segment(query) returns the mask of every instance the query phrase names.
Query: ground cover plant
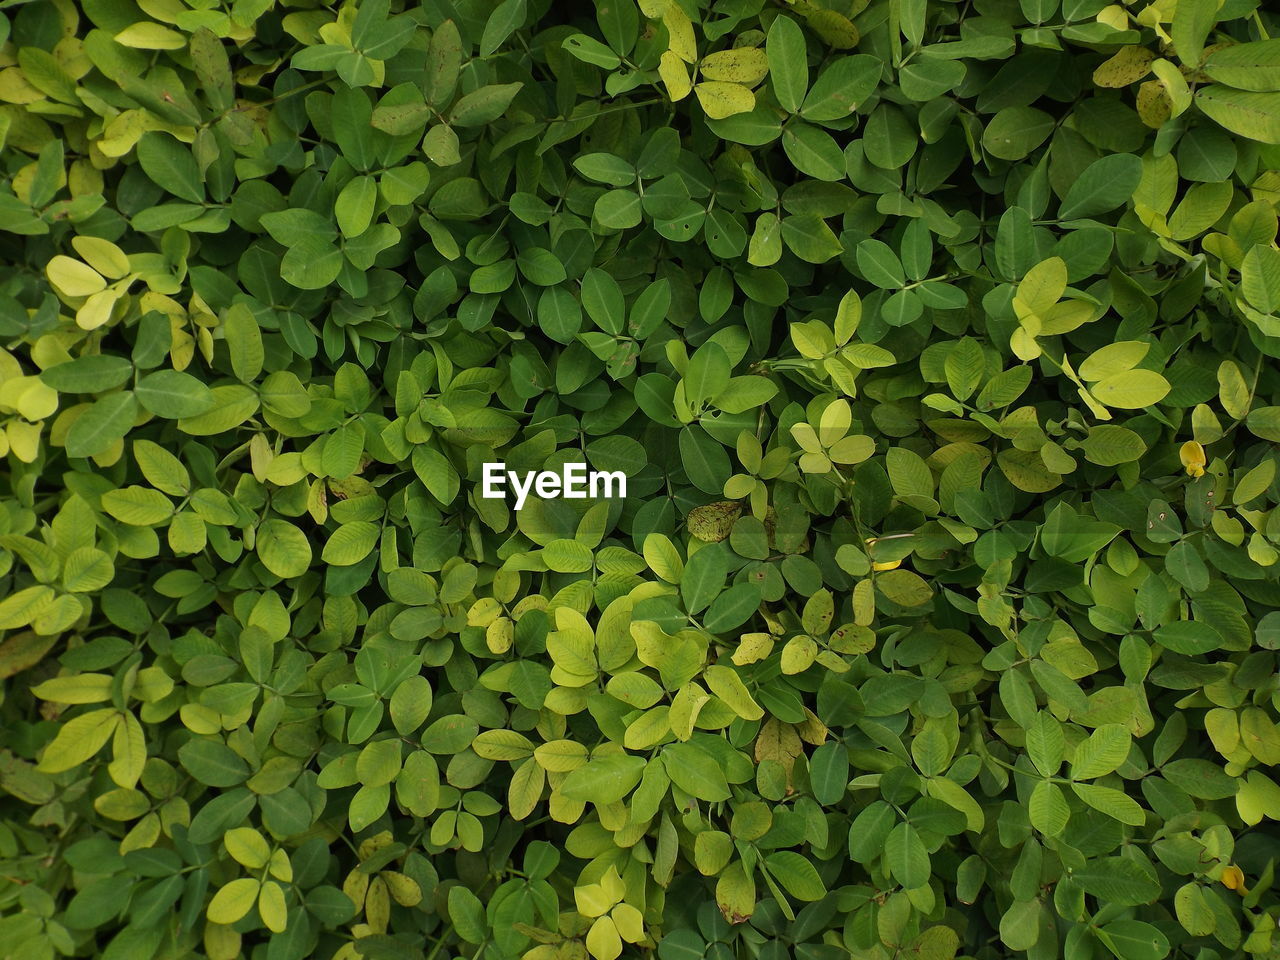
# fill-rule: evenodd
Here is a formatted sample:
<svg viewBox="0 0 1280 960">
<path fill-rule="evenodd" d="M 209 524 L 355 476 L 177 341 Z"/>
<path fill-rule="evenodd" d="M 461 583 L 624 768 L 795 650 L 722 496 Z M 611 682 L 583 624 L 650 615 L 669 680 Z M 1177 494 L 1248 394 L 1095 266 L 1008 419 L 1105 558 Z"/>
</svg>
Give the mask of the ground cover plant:
<svg viewBox="0 0 1280 960">
<path fill-rule="evenodd" d="M 1255 0 L 714 0 L 595 1 L 9 0 L 0 3 L 0 887 L 0 956 L 136 958 L 657 960 L 1278 957 L 1280 585 L 1280 370 L 1280 21 Z M 486 462 L 518 471 L 623 471 L 626 497 L 481 497 Z"/>
</svg>

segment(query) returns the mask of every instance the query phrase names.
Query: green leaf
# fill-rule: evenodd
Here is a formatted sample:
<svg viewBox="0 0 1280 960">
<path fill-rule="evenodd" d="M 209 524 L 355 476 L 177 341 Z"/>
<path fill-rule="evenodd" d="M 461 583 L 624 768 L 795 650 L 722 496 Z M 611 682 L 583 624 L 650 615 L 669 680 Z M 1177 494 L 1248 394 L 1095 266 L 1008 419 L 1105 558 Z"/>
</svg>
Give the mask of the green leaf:
<svg viewBox="0 0 1280 960">
<path fill-rule="evenodd" d="M 401 745 L 398 739 L 376 740 L 366 745 L 361 751 L 357 761 L 356 770 L 359 781 L 363 786 L 370 787 L 381 786 L 392 782 L 401 770 Z"/>
<path fill-rule="evenodd" d="M 600 152 L 581 155 L 574 160 L 573 167 L 581 175 L 594 182 L 606 184 L 613 187 L 625 187 L 636 183 L 637 173 L 634 165 L 613 154 Z"/>
<path fill-rule="evenodd" d="M 1015 900 L 1002 915 L 999 926 L 1000 938 L 1005 947 L 1012 951 L 1030 951 L 1039 942 L 1042 907 L 1040 901 L 1035 899 L 1029 900 Z"/>
<path fill-rule="evenodd" d="M 261 332 L 256 319 L 250 309 L 242 303 L 230 308 L 223 319 L 223 332 L 228 345 L 233 370 L 238 378 L 245 382 L 252 382 L 261 371 L 264 360 L 264 351 Z"/>
<path fill-rule="evenodd" d="M 839 120 L 851 114 L 874 92 L 884 66 L 880 60 L 870 55 L 858 54 L 834 59 L 822 70 L 804 98 L 800 113 L 804 119 L 821 124 Z"/>
<path fill-rule="evenodd" d="M 1070 817 L 1070 807 L 1060 787 L 1055 783 L 1041 780 L 1033 789 L 1028 806 L 1028 815 L 1032 826 L 1048 836 L 1060 836 L 1065 829 Z"/>
<path fill-rule="evenodd" d="M 303 290 L 318 290 L 326 287 L 337 279 L 342 269 L 343 259 L 341 251 L 323 236 L 308 235 L 299 238 L 286 252 L 281 267 L 281 275 L 290 284 Z"/>
<path fill-rule="evenodd" d="M 723 446 L 712 438 L 703 428 L 695 425 L 681 429 L 678 442 L 682 464 L 694 486 L 706 493 L 723 494 L 724 481 L 729 476 L 728 456 Z"/>
<path fill-rule="evenodd" d="M 931 867 L 928 851 L 915 828 L 909 823 L 904 822 L 896 825 L 889 833 L 885 841 L 884 852 L 885 861 L 894 879 L 906 889 L 914 889 L 924 885 L 929 881 Z"/>
<path fill-rule="evenodd" d="M 257 553 L 263 564 L 273 575 L 286 579 L 299 576 L 306 572 L 311 563 L 312 555 L 311 545 L 302 530 L 287 521 L 271 517 L 258 527 L 256 538 Z"/>
<path fill-rule="evenodd" d="M 1092 784 L 1072 783 L 1072 790 L 1082 800 L 1091 807 L 1120 822 L 1141 827 L 1146 821 L 1146 813 L 1138 803 L 1122 791 Z"/>
<path fill-rule="evenodd" d="M 792 164 L 802 173 L 821 181 L 837 182 L 845 177 L 845 164 L 843 150 L 832 136 L 816 126 L 797 121 L 784 130 L 782 140 L 783 147 Z"/>
<path fill-rule="evenodd" d="M 1267 313 L 1275 313 L 1280 310 L 1280 251 L 1259 245 L 1253 247 L 1245 254 L 1241 267 L 1241 288 L 1248 302 L 1257 309 Z"/>
<path fill-rule="evenodd" d="M 1160 885 L 1151 867 L 1145 868 L 1135 860 L 1118 856 L 1093 858 L 1083 867 L 1071 871 L 1070 876 L 1086 893 L 1098 898 L 1101 902 L 1124 906 L 1134 906 L 1154 900 L 1160 894 Z"/>
<path fill-rule="evenodd" d="M 376 524 L 365 521 L 352 521 L 341 526 L 330 536 L 323 549 L 321 557 L 322 561 L 337 566 L 349 566 L 359 562 L 374 548 L 381 532 Z M 309 562 L 310 553 L 308 548 L 307 557 Z M 285 576 L 298 574 L 280 574 Z M 291 566 L 286 560 L 286 566 Z"/>
<path fill-rule="evenodd" d="M 121 391 L 103 396 L 77 418 L 66 435 L 65 445 L 68 457 L 88 457 L 104 454 L 125 436 L 134 424 L 138 409 L 138 402 L 133 392 Z"/>
<path fill-rule="evenodd" d="M 475 738 L 478 730 L 478 725 L 474 719 L 456 714 L 442 717 L 430 724 L 422 734 L 419 741 L 423 748 L 433 753 L 444 754 L 453 754 L 462 753 Z"/>
<path fill-rule="evenodd" d="M 120 386 L 127 381 L 133 370 L 132 364 L 126 358 L 110 355 L 88 355 L 47 368 L 41 372 L 41 380 L 61 393 L 97 394 L 106 392 Z"/>
<path fill-rule="evenodd" d="M 1040 533 L 1042 547 L 1049 556 L 1060 558 L 1073 563 L 1080 563 L 1092 556 L 1113 540 L 1122 531 L 1116 525 L 1078 515 L 1066 504 L 1060 503 L 1047 517 Z"/>
<path fill-rule="evenodd" d="M 1071 763 L 1070 774 L 1073 780 L 1096 779 L 1114 771 L 1126 758 L 1130 750 L 1131 738 L 1128 729 L 1120 724 L 1107 724 L 1095 729 L 1088 738 L 1077 746 Z"/>
<path fill-rule="evenodd" d="M 244 781 L 248 774 L 248 766 L 240 756 L 219 740 L 205 739 L 192 739 L 178 749 L 178 755 L 183 767 L 200 783 L 210 787 L 230 787 Z"/>
<path fill-rule="evenodd" d="M 1196 89 L 1195 103 L 1203 113 L 1229 131 L 1247 139 L 1273 144 L 1280 144 L 1280 94 L 1237 89 L 1219 84 L 1210 84 Z"/>
<path fill-rule="evenodd" d="M 1184 65 L 1192 67 L 1199 66 L 1202 61 L 1205 41 L 1215 25 L 1217 17 L 1218 6 L 1215 0 L 1188 0 L 1175 10 L 1170 29 L 1170 33 L 1179 58 Z"/>
<path fill-rule="evenodd" d="M 141 378 L 135 388 L 135 396 L 144 409 L 155 415 L 171 419 L 193 418 L 209 412 L 217 403 L 214 394 L 204 383 L 187 373 L 175 370 L 158 370 Z"/>
<path fill-rule="evenodd" d="M 715 757 L 693 742 L 668 744 L 662 748 L 662 756 L 667 774 L 675 785 L 697 799 L 713 802 L 728 800 L 730 793 L 724 772 Z"/>
<path fill-rule="evenodd" d="M 343 188 L 336 199 L 334 209 L 338 227 L 343 236 L 349 238 L 358 236 L 368 229 L 373 217 L 377 199 L 377 188 L 372 176 L 357 176 L 348 182 Z"/>
<path fill-rule="evenodd" d="M 616 280 L 608 273 L 601 269 L 593 268 L 588 270 L 582 279 L 581 294 L 582 306 L 594 322 L 603 330 L 612 334 L 621 333 L 625 320 L 625 306 L 622 292 Z"/>
<path fill-rule="evenodd" d="M 746 623 L 756 612 L 761 600 L 759 588 L 752 582 L 742 582 L 734 585 L 717 597 L 711 604 L 703 618 L 703 626 L 712 633 L 721 634 L 734 630 Z"/>
<path fill-rule="evenodd" d="M 710 602 L 716 598 L 724 587 L 730 568 L 730 561 L 722 551 L 703 549 L 694 554 L 678 580 L 685 607 L 691 614 L 697 614 L 704 610 Z"/>
<path fill-rule="evenodd" d="M 859 269 L 867 280 L 879 287 L 887 289 L 895 289 L 905 285 L 906 279 L 902 264 L 897 255 L 888 245 L 879 240 L 869 239 L 859 244 L 856 253 L 856 257 Z"/>
<path fill-rule="evenodd" d="M 136 485 L 132 485 L 122 489 L 109 491 L 102 495 L 101 501 L 104 511 L 116 519 L 129 524 L 139 526 L 147 526 L 162 523 L 172 515 L 174 507 L 171 501 L 163 494 L 158 491 Z"/>
<path fill-rule="evenodd" d="M 612 190 L 603 195 L 597 200 L 594 210 L 594 218 L 600 225 L 612 229 L 627 229 L 639 225 L 642 220 L 641 197 L 630 190 Z"/>
<path fill-rule="evenodd" d="M 809 263 L 818 264 L 824 263 L 843 252 L 843 246 L 826 222 L 819 217 L 809 214 L 784 217 L 781 222 L 782 239 L 786 245 L 797 257 Z"/>
<path fill-rule="evenodd" d="M 766 47 L 771 85 L 780 105 L 790 113 L 798 113 L 805 98 L 808 83 L 808 70 L 806 44 L 802 29 L 789 16 L 778 16 L 773 21 L 769 29 Z"/>
<path fill-rule="evenodd" d="M 803 902 L 815 902 L 825 898 L 827 891 L 813 864 L 799 854 L 792 851 L 777 851 L 765 857 L 764 866 L 788 894 Z"/>
<path fill-rule="evenodd" d="M 1211 624 L 1201 621 L 1184 620 L 1163 624 L 1157 628 L 1153 635 L 1156 642 L 1167 649 L 1180 654 L 1191 656 L 1207 653 L 1219 649 L 1223 643 L 1223 638 Z"/>
<path fill-rule="evenodd" d="M 491 123 L 501 117 L 524 84 L 518 82 L 487 85 L 462 96 L 453 107 L 449 119 L 450 124 L 456 127 L 475 127 Z"/>
<path fill-rule="evenodd" d="M 849 779 L 849 765 L 847 751 L 841 744 L 827 743 L 817 748 L 810 759 L 810 780 L 816 800 L 825 806 L 833 805 L 844 797 Z"/>
<path fill-rule="evenodd" d="M 1126 154 L 1116 154 L 1098 159 L 1085 168 L 1071 184 L 1059 209 L 1059 218 L 1065 220 L 1093 217 L 1110 211 L 1128 201 L 1137 188 L 1142 175 L 1142 163 L 1137 157 Z"/>
<path fill-rule="evenodd" d="M 497 51 L 525 20 L 526 14 L 526 0 L 503 0 L 489 16 L 480 40 L 480 57 L 488 57 Z"/>
<path fill-rule="evenodd" d="M 245 385 L 224 385 L 213 388 L 210 392 L 211 405 L 199 415 L 183 414 L 178 423 L 179 429 L 191 436 L 210 436 L 224 433 L 240 425 L 257 411 L 260 399 L 255 391 Z M 179 386 L 176 381 L 166 380 L 161 391 L 185 388 L 185 384 Z M 192 406 L 196 406 L 193 395 Z"/>
<path fill-rule="evenodd" d="M 1204 58 L 1202 70 L 1214 81 L 1239 90 L 1265 92 L 1280 90 L 1280 38 L 1259 41 L 1233 44 L 1217 47 Z"/>
<path fill-rule="evenodd" d="M 203 203 L 205 198 L 201 174 L 197 164 L 189 149 L 168 134 L 152 131 L 143 135 L 137 146 L 138 161 L 143 170 L 154 183 L 178 197 L 193 203 Z"/>
<path fill-rule="evenodd" d="M 592 552 L 586 545 L 571 539 L 557 539 L 543 547 L 542 556 L 549 569 L 563 573 L 580 573 L 592 569 Z"/>
<path fill-rule="evenodd" d="M 189 48 L 193 67 L 199 80 L 200 87 L 216 111 L 224 111 L 232 107 L 234 100 L 234 81 L 227 52 L 220 39 L 209 27 L 201 26 L 190 35 Z"/>
<path fill-rule="evenodd" d="M 1026 743 L 1029 757 L 1039 772 L 1046 777 L 1053 776 L 1057 771 L 1063 759 L 1065 747 L 1065 736 L 1059 722 L 1048 713 L 1038 712 L 1033 723 L 1026 730 Z"/>
<path fill-rule="evenodd" d="M 81 547 L 71 552 L 66 559 L 63 572 L 63 584 L 66 590 L 76 593 L 86 593 L 98 591 L 114 579 L 115 569 L 109 555 L 102 551 L 92 547 Z"/>
<path fill-rule="evenodd" d="M 1014 106 L 1000 110 L 988 123 L 982 135 L 982 145 L 990 155 L 1006 161 L 1017 161 L 1026 157 L 1046 140 L 1053 131 L 1055 124 L 1054 118 L 1043 111 L 1027 106 Z"/>
<path fill-rule="evenodd" d="M 645 761 L 641 757 L 619 753 L 593 758 L 586 764 L 570 772 L 560 786 L 560 793 L 568 799 L 586 801 L 602 806 L 610 804 L 622 799 L 638 784 L 645 767 Z"/>
<path fill-rule="evenodd" d="M 1169 954 L 1170 945 L 1166 937 L 1154 926 L 1141 920 L 1114 920 L 1098 930 L 1098 937 L 1118 960 L 1160 960 Z"/>
<path fill-rule="evenodd" d="M 455 930 L 464 941 L 475 944 L 481 944 L 486 938 L 488 925 L 485 921 L 483 903 L 469 890 L 465 886 L 456 885 L 450 888 L 448 896 L 448 914 Z"/>
</svg>

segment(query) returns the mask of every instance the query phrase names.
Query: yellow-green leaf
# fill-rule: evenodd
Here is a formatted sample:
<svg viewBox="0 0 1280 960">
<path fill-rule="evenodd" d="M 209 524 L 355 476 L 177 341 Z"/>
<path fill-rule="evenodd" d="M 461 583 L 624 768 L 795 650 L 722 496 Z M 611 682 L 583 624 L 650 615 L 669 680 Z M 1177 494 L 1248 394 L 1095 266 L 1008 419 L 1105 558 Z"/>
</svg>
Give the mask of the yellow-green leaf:
<svg viewBox="0 0 1280 960">
<path fill-rule="evenodd" d="M 249 877 L 243 877 L 231 881 L 219 889 L 214 895 L 207 909 L 207 917 L 212 923 L 233 924 L 243 918 L 253 907 L 258 897 L 261 886 L 259 880 Z"/>
<path fill-rule="evenodd" d="M 106 285 L 105 279 L 96 271 L 86 264 L 67 256 L 59 255 L 52 258 L 46 266 L 46 274 L 50 281 L 59 292 L 68 297 L 86 297 L 104 289 Z"/>
<path fill-rule="evenodd" d="M 187 44 L 187 38 L 181 33 L 153 22 L 139 22 L 131 25 L 115 35 L 116 42 L 126 47 L 148 50 L 174 50 L 183 49 Z"/>
<path fill-rule="evenodd" d="M 741 84 L 722 81 L 703 81 L 695 84 L 694 91 L 707 117 L 711 119 L 722 119 L 739 114 L 752 111 L 755 107 L 755 96 L 749 88 Z"/>
<path fill-rule="evenodd" d="M 1169 393 L 1171 386 L 1163 376 L 1150 370 L 1137 369 L 1109 376 L 1091 386 L 1090 391 L 1099 402 L 1109 407 L 1124 409 L 1140 409 L 1156 404 Z"/>
<path fill-rule="evenodd" d="M 37 768 L 46 773 L 57 773 L 74 768 L 94 756 L 107 742 L 120 722 L 120 712 L 112 708 L 103 708 L 75 717 L 61 726 L 55 739 L 46 747 Z"/>
</svg>

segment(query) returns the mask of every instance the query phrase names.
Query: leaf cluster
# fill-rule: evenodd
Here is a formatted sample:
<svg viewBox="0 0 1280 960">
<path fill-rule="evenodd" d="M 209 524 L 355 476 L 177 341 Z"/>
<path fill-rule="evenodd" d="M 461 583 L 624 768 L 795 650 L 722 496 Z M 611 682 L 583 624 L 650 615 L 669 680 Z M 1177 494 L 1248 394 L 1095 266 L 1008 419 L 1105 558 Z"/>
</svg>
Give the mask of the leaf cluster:
<svg viewBox="0 0 1280 960">
<path fill-rule="evenodd" d="M 1258 0 L 978 0 L 651 0 L 308 3 L 12 0 L 0 6 L 0 956 L 35 958 L 617 960 L 901 960 L 1149 960 L 1279 955 L 1280 761 L 1280 367 L 1280 21 Z M 575 465 L 627 475 L 627 496 L 510 502 L 481 495 L 485 463 L 524 473 Z"/>
</svg>

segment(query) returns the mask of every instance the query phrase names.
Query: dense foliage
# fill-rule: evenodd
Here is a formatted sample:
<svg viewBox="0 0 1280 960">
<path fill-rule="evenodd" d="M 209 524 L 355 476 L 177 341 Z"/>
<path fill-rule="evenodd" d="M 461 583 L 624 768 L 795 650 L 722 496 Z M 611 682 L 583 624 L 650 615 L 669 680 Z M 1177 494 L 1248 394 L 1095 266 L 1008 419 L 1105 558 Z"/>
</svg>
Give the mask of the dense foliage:
<svg viewBox="0 0 1280 960">
<path fill-rule="evenodd" d="M 965 0 L 456 0 L 290 0 L 4 0 L 0 24 L 0 955 L 17 958 L 387 958 L 753 960 L 1278 957 L 1280 583 L 1280 249 L 1280 20 L 1255 0 Z M 485 462 L 520 471 L 624 471 L 626 498 L 482 498 Z"/>
</svg>

